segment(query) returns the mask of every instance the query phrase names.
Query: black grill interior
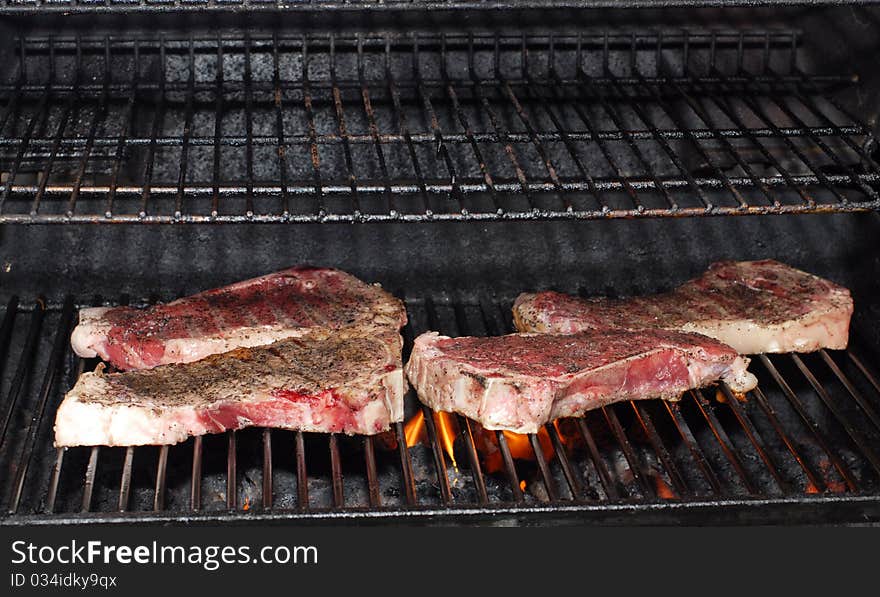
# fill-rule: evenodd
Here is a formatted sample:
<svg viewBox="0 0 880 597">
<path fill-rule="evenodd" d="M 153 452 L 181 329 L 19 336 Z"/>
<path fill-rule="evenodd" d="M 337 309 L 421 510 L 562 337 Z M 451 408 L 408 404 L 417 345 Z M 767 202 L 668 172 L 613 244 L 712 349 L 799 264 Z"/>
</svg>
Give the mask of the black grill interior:
<svg viewBox="0 0 880 597">
<path fill-rule="evenodd" d="M 326 11 L 279 11 L 276 3 L 124 3 L 0 3 L 0 306 L 0 504 L 3 524 L 267 520 L 455 523 L 478 520 L 501 525 L 539 520 L 660 523 L 855 522 L 880 518 L 880 336 L 878 230 L 877 85 L 874 10 L 864 9 L 598 11 L 557 9 L 481 11 L 450 1 L 442 11 L 314 2 Z M 162 447 L 53 449 L 54 411 L 80 372 L 96 366 L 71 354 L 68 337 L 81 305 L 153 304 L 301 263 L 337 267 L 384 286 L 407 303 L 406 352 L 414 336 L 429 329 L 451 335 L 508 333 L 512 300 L 521 291 L 548 288 L 585 295 L 625 296 L 667 290 L 720 259 L 774 258 L 846 285 L 856 300 L 850 349 L 752 359 L 761 386 L 741 402 L 721 388 L 686 394 L 680 402 L 621 403 L 525 437 L 485 432 L 469 420 L 429 413 L 409 394 L 405 424 L 375 439 L 252 429 Z"/>
</svg>

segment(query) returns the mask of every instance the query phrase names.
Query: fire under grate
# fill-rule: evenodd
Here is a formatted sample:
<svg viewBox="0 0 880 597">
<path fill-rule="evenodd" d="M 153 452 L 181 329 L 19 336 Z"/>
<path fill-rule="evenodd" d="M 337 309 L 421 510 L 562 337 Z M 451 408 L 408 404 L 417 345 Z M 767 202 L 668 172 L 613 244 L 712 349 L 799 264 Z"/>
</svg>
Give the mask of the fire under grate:
<svg viewBox="0 0 880 597">
<path fill-rule="evenodd" d="M 0 92 L 0 223 L 353 222 L 397 221 L 577 219 L 861 211 L 880 208 L 880 175 L 872 133 L 839 99 L 859 84 L 851 73 L 806 73 L 798 62 L 803 39 L 797 31 L 670 31 L 529 35 L 487 34 L 288 35 L 228 34 L 215 37 L 30 36 L 17 39 Z"/>
<path fill-rule="evenodd" d="M 406 423 L 397 425 L 390 433 L 372 438 L 254 429 L 192 439 L 180 445 L 162 447 L 54 449 L 51 444 L 54 410 L 79 373 L 96 363 L 77 358 L 69 349 L 69 334 L 76 317 L 73 300 L 55 306 L 12 298 L 0 323 L 0 354 L 3 428 L 0 461 L 8 474 L 2 488 L 3 523 L 240 520 L 396 520 L 454 522 L 466 517 L 504 524 L 538 517 L 615 522 L 700 521 L 821 522 L 877 520 L 880 510 L 880 382 L 857 344 L 851 350 L 754 357 L 752 367 L 761 385 L 741 402 L 724 387 L 688 393 L 678 402 L 648 401 L 622 403 L 588 413 L 583 419 L 563 419 L 530 436 L 486 431 L 463 417 L 432 412 L 408 396 Z M 511 331 L 509 301 L 488 297 L 464 302 L 448 296 L 408 298 L 410 322 L 404 332 L 408 351 L 414 335 L 430 328 L 451 335 L 494 335 Z"/>
</svg>

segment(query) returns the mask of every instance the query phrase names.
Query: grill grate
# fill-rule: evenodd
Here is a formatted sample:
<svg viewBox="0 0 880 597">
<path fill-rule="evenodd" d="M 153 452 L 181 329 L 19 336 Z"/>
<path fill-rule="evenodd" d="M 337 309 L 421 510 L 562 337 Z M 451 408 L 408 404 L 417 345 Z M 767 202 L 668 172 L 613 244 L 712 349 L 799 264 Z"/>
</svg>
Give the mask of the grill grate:
<svg viewBox="0 0 880 597">
<path fill-rule="evenodd" d="M 851 74 L 805 73 L 798 65 L 800 34 L 792 31 L 673 32 L 560 35 L 336 35 L 218 37 L 214 38 L 22 37 L 7 81 L 0 85 L 0 222 L 329 222 L 564 219 L 862 211 L 880 207 L 880 174 L 869 129 L 841 105 L 838 97 L 858 83 Z"/>
<path fill-rule="evenodd" d="M 725 387 L 687 393 L 678 404 L 659 401 L 621 403 L 546 426 L 545 433 L 528 436 L 486 431 L 465 418 L 435 414 L 408 397 L 408 419 L 424 415 L 423 439 L 407 447 L 406 435 L 416 433 L 398 423 L 388 435 L 367 438 L 255 429 L 193 439 L 172 447 L 52 449 L 52 418 L 64 392 L 84 369 L 93 367 L 70 352 L 68 339 L 75 315 L 73 301 L 47 306 L 40 300 L 25 305 L 12 298 L 0 326 L 4 426 L 0 459 L 10 473 L 2 495 L 6 523 L 257 518 L 386 518 L 454 515 L 514 516 L 577 512 L 613 521 L 621 512 L 678 516 L 716 516 L 732 507 L 741 521 L 751 506 L 765 523 L 775 519 L 770 506 L 805 506 L 808 518 L 824 506 L 823 520 L 880 515 L 880 432 L 878 379 L 854 350 L 756 357 L 752 367 L 762 383 L 742 402 Z M 407 300 L 411 322 L 404 331 L 408 348 L 414 335 L 429 327 L 451 334 L 498 334 L 511 330 L 506 301 L 485 297 L 475 302 L 433 297 Z M 797 513 L 789 509 L 777 515 L 788 521 Z"/>
</svg>

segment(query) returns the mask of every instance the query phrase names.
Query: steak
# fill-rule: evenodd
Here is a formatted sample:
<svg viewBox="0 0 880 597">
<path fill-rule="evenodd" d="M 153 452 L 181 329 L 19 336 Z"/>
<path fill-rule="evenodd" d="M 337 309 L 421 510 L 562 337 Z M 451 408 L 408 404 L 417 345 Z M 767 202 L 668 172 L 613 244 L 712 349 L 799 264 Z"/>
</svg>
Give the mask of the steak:
<svg viewBox="0 0 880 597">
<path fill-rule="evenodd" d="M 301 336 L 316 328 L 338 329 L 355 326 L 399 329 L 407 322 L 403 303 L 376 285 L 369 285 L 342 271 L 327 268 L 295 267 L 285 270 L 143 309 L 126 307 L 81 309 L 79 323 L 71 335 L 71 344 L 77 354 L 86 358 L 99 356 L 119 370 L 142 369 L 170 363 L 186 363 L 238 348 L 265 345 L 281 339 Z"/>
<path fill-rule="evenodd" d="M 146 370 L 104 374 L 102 363 L 95 372 L 84 373 L 64 399 L 57 412 L 55 424 L 55 446 L 98 445 L 119 446 L 178 443 L 191 436 L 256 426 L 323 432 L 374 434 L 387 430 L 391 423 L 402 421 L 405 384 L 401 362 L 401 337 L 395 332 L 378 335 L 361 327 L 337 331 L 315 330 L 299 338 L 288 338 L 263 347 L 241 348 L 192 363 L 163 365 Z"/>
<path fill-rule="evenodd" d="M 519 433 L 535 433 L 541 425 L 560 417 L 574 416 L 617 401 L 652 398 L 677 399 L 682 392 L 722 380 L 738 393 L 754 389 L 758 381 L 747 370 L 748 360 L 724 344 L 700 335 L 659 330 L 627 331 L 592 330 L 574 334 L 513 334 L 504 336 L 450 338 L 431 332 L 418 336 L 405 370 L 421 401 L 435 410 L 458 412 L 477 421 L 485 428 L 508 430 Z"/>
<path fill-rule="evenodd" d="M 514 320 L 518 330 L 524 332 L 574 333 L 586 330 L 629 329 L 660 329 L 699 333 L 716 339 L 732 347 L 742 354 L 815 351 L 821 348 L 841 349 L 846 347 L 853 304 L 849 290 L 826 280 L 773 260 L 744 262 L 725 261 L 712 264 L 704 274 L 667 293 L 622 299 L 600 298 L 584 299 L 556 292 L 524 293 L 517 298 L 513 307 Z"/>
</svg>

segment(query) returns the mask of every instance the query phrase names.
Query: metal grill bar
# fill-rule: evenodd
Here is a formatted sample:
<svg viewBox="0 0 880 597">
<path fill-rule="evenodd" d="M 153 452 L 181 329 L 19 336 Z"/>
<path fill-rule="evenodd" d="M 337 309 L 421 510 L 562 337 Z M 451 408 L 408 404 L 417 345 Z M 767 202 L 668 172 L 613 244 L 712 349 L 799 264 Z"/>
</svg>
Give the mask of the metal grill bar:
<svg viewBox="0 0 880 597">
<path fill-rule="evenodd" d="M 550 501 L 555 502 L 559 500 L 558 491 L 554 482 L 552 474 L 549 468 L 542 448 L 540 442 L 535 434 L 529 434 L 529 441 L 536 459 L 543 483 L 548 497 Z"/>
<path fill-rule="evenodd" d="M 582 498 L 583 490 L 580 482 L 578 478 L 575 474 L 571 463 L 566 452 L 566 448 L 560 438 L 555 425 L 549 423 L 545 428 L 551 440 L 558 461 L 561 467 L 573 499 L 577 500 Z"/>
<path fill-rule="evenodd" d="M 202 437 L 195 437 L 193 447 L 192 468 L 190 490 L 190 506 L 193 511 L 197 511 L 201 509 L 201 493 L 202 471 Z"/>
<path fill-rule="evenodd" d="M 159 448 L 159 456 L 157 465 L 155 485 L 153 509 L 156 511 L 160 511 L 164 509 L 165 502 L 166 480 L 168 456 L 169 447 L 164 445 Z M 233 473 L 229 478 L 235 478 Z M 234 473 L 234 468 L 232 472 Z"/>
<path fill-rule="evenodd" d="M 127 511 L 130 498 L 131 480 L 134 452 L 134 447 L 126 447 L 122 473 L 120 483 L 119 496 L 117 504 L 117 509 L 121 512 Z M 195 511 L 198 508 L 194 506 L 192 507 Z"/>
<path fill-rule="evenodd" d="M 754 426 L 739 403 L 739 397 L 734 394 L 726 383 L 721 383 L 721 390 L 725 397 L 725 401 L 742 427 L 746 435 L 778 486 L 782 491 L 786 493 L 790 491 L 790 487 L 768 454 L 767 450 L 759 432 Z"/>
<path fill-rule="evenodd" d="M 402 475 L 404 486 L 406 505 L 412 505 L 416 503 L 416 499 L 413 475 L 412 467 L 405 436 L 403 423 L 395 423 L 395 430 L 401 464 Z"/>
<path fill-rule="evenodd" d="M 502 431 L 496 431 L 495 436 L 499 446 L 504 464 L 504 467 L 513 496 L 514 502 L 521 503 L 525 500 L 519 477 L 507 440 Z"/>
<path fill-rule="evenodd" d="M 680 406 L 676 403 L 671 403 L 667 402 L 665 406 L 673 421 L 676 428 L 694 460 L 704 477 L 710 485 L 715 494 L 722 494 L 722 489 L 721 484 L 716 474 L 696 440 L 691 430 L 680 411 Z"/>
<path fill-rule="evenodd" d="M 263 463 L 262 486 L 262 505 L 264 509 L 270 509 L 273 504 L 273 473 L 272 454 L 271 433 L 271 429 L 263 429 Z"/>
<path fill-rule="evenodd" d="M 646 408 L 637 401 L 631 403 L 637 419 L 648 437 L 651 444 L 655 452 L 658 456 L 673 485 L 676 492 L 679 496 L 687 495 L 689 491 L 675 462 L 660 437 Z"/>
<path fill-rule="evenodd" d="M 236 431 L 227 431 L 227 462 L 226 485 L 226 506 L 228 510 L 233 510 L 237 509 L 238 498 L 237 493 L 237 458 L 236 435 Z"/>
<path fill-rule="evenodd" d="M 300 510 L 304 511 L 309 509 L 308 476 L 307 477 L 306 459 L 303 433 L 300 431 L 296 433 L 296 471 L 298 500 L 297 505 Z"/>
<path fill-rule="evenodd" d="M 742 461 L 729 437 L 717 418 L 714 411 L 700 391 L 691 391 L 689 393 L 708 424 L 711 431 L 722 448 L 723 452 L 750 494 L 757 494 L 757 490 L 753 482 L 744 468 Z"/>
</svg>

